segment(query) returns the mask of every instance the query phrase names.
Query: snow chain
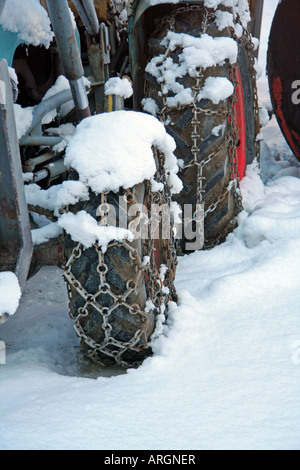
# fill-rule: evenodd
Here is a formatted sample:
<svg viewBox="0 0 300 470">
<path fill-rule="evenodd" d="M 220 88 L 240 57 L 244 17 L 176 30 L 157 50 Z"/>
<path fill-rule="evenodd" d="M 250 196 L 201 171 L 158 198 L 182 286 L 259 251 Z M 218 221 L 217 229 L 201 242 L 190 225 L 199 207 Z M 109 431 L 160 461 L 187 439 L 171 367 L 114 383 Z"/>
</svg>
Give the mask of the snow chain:
<svg viewBox="0 0 300 470">
<path fill-rule="evenodd" d="M 242 196 L 240 191 L 236 152 L 238 144 L 238 128 L 235 121 L 234 108 L 236 101 L 236 92 L 231 96 L 227 107 L 216 111 L 207 109 L 202 109 L 197 103 L 197 96 L 202 87 L 204 82 L 203 68 L 199 68 L 195 79 L 195 83 L 192 88 L 193 94 L 193 102 L 191 106 L 193 112 L 191 140 L 193 144 L 191 149 L 192 157 L 191 161 L 184 164 L 183 169 L 193 166 L 197 166 L 197 204 L 202 203 L 204 191 L 203 188 L 205 180 L 203 173 L 205 166 L 213 159 L 218 156 L 218 151 L 209 155 L 206 159 L 201 159 L 199 152 L 199 144 L 202 138 L 200 131 L 200 124 L 203 114 L 210 115 L 215 114 L 222 115 L 227 118 L 228 126 L 226 140 L 229 152 L 230 164 L 231 180 L 226 189 L 218 196 L 217 200 L 207 207 L 204 212 L 204 219 L 210 213 L 214 212 L 218 206 L 226 197 L 229 192 L 233 192 L 235 207 L 235 217 L 243 210 Z M 246 49 L 249 59 L 253 93 L 255 125 L 255 133 L 257 138 L 260 131 L 258 97 L 256 78 L 255 59 L 253 54 L 254 46 L 250 32 L 243 27 L 243 36 L 237 37 L 232 27 L 233 37 L 240 46 Z M 203 5 L 187 5 L 179 7 L 161 21 L 159 28 L 161 29 L 163 24 L 168 24 L 169 30 L 174 31 L 175 17 L 182 12 L 198 10 L 203 14 L 202 33 L 206 32 L 208 25 L 208 21 L 215 18 L 214 12 L 204 9 Z M 163 107 L 157 114 L 160 121 L 167 122 L 168 118 L 168 114 L 173 108 L 167 105 L 167 97 L 163 89 L 163 80 L 161 83 L 161 95 L 163 103 Z M 231 66 L 230 73 L 235 92 L 237 88 L 238 84 L 236 73 L 238 66 L 238 62 Z M 226 232 L 226 227 L 222 234 L 210 244 L 206 243 L 206 248 L 211 248 L 217 245 Z M 255 143 L 255 156 L 258 162 L 260 162 L 260 144 L 256 137 Z M 229 222 L 228 231 L 235 222 L 235 218 Z M 176 109 L 186 109 L 186 106 L 176 106 Z M 239 25 L 241 23 L 239 18 L 237 18 Z"/>
<path fill-rule="evenodd" d="M 89 347 L 88 356 L 101 365 L 106 365 L 104 359 L 109 358 L 123 367 L 136 367 L 139 363 L 128 363 L 123 358 L 124 353 L 129 350 L 139 352 L 148 347 L 144 344 L 139 344 L 141 339 L 145 335 L 148 325 L 149 311 L 145 312 L 145 307 L 138 304 L 130 304 L 127 299 L 134 291 L 142 275 L 147 279 L 146 286 L 148 298 L 156 316 L 164 315 L 166 306 L 170 300 L 176 300 L 174 283 L 177 260 L 173 238 L 173 223 L 171 219 L 170 230 L 170 239 L 165 241 L 163 254 L 165 267 L 163 277 L 160 271 L 160 266 L 156 265 L 154 257 L 155 248 L 154 244 L 155 240 L 150 237 L 144 242 L 142 256 L 125 240 L 121 242 L 113 241 L 107 246 L 107 251 L 114 246 L 124 247 L 135 264 L 135 277 L 127 280 L 126 291 L 120 295 L 116 295 L 112 290 L 106 278 L 108 267 L 105 261 L 105 254 L 98 245 L 94 243 L 94 248 L 97 252 L 98 258 L 99 287 L 97 292 L 92 295 L 86 290 L 72 272 L 72 267 L 76 259 L 81 257 L 84 249 L 80 242 L 73 249 L 71 254 L 64 267 L 64 278 L 67 283 L 69 299 L 73 298 L 71 287 L 84 299 L 84 305 L 75 313 L 70 311 L 69 315 L 74 322 L 75 331 L 80 339 Z M 112 329 L 110 322 L 110 317 L 114 310 L 123 305 L 132 315 L 138 316 L 142 326 L 129 341 L 125 342 L 118 340 L 111 335 Z M 171 198 L 165 175 L 162 170 L 165 158 L 163 154 L 153 149 L 159 170 L 155 177 L 156 182 L 163 183 L 164 189 L 155 193 L 151 191 L 151 183 L 147 180 L 145 191 L 145 205 L 149 210 L 147 220 L 151 221 L 151 204 L 157 204 L 161 205 L 166 204 L 170 205 Z M 87 318 L 91 313 L 91 307 L 98 311 L 103 319 L 102 328 L 106 337 L 100 345 L 86 333 L 82 325 L 82 320 Z M 111 297 L 111 307 L 104 307 L 96 300 L 105 294 Z M 136 202 L 130 189 L 126 189 L 124 197 L 128 207 Z M 103 208 L 107 202 L 107 193 L 100 193 L 99 202 Z M 129 229 L 131 224 L 138 224 L 140 220 L 140 213 L 129 222 Z M 107 225 L 104 211 L 101 215 L 100 225 Z M 163 215 L 160 214 L 160 222 Z"/>
</svg>

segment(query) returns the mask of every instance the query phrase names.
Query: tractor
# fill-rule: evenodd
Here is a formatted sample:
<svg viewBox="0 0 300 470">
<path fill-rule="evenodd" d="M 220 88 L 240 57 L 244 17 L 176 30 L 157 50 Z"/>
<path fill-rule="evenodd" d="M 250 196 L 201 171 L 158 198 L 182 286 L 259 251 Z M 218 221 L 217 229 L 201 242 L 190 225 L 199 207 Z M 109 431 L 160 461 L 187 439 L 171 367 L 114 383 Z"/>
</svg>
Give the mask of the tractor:
<svg viewBox="0 0 300 470">
<path fill-rule="evenodd" d="M 246 165 L 259 158 L 260 151 L 258 135 L 260 130 L 255 64 L 262 17 L 263 1 L 192 0 L 173 2 L 158 0 L 46 0 L 25 0 L 18 11 L 15 0 L 0 0 L 0 177 L 2 189 L 0 203 L 0 273 L 14 272 L 22 290 L 27 279 L 43 265 L 61 266 L 68 291 L 70 315 L 84 352 L 89 358 L 104 366 L 116 363 L 124 367 L 137 367 L 151 352 L 151 341 L 159 326 L 166 320 L 169 302 L 176 302 L 175 276 L 178 256 L 199 249 L 209 249 L 222 242 L 236 226 L 236 217 L 244 207 L 239 184 L 245 173 Z M 290 0 L 283 0 L 278 7 L 271 35 L 268 68 L 274 110 L 290 146 L 298 156 L 297 112 L 291 112 L 298 103 L 300 83 L 290 54 L 279 54 L 283 36 L 278 41 L 278 31 L 291 14 Z M 284 48 L 298 47 L 287 38 Z M 2 323 L 10 316 L 2 310 L 0 316 Z M 285 99 L 287 92 L 292 92 L 292 100 Z M 296 24 L 294 11 L 290 29 Z"/>
</svg>

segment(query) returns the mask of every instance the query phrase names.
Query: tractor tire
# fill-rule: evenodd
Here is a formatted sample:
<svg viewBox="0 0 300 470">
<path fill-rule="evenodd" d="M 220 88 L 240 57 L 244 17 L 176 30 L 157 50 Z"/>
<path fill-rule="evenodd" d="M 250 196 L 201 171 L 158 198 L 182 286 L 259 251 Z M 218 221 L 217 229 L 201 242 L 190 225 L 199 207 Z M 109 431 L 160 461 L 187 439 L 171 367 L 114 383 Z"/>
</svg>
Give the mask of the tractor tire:
<svg viewBox="0 0 300 470">
<path fill-rule="evenodd" d="M 176 300 L 174 281 L 177 260 L 173 240 L 172 223 L 169 228 L 170 237 L 163 240 L 159 230 L 159 235 L 145 238 L 137 237 L 131 243 L 127 240 L 110 242 L 105 251 L 96 243 L 91 247 L 86 249 L 79 243 L 74 242 L 69 235 L 65 235 L 64 254 L 65 261 L 64 274 L 68 289 L 70 317 L 74 320 L 76 333 L 81 338 L 82 352 L 103 366 L 118 364 L 123 367 L 136 367 L 148 356 L 152 354 L 149 342 L 155 329 L 158 316 L 160 321 L 164 321 L 169 300 Z M 100 223 L 99 204 L 103 212 L 109 215 L 108 208 L 116 214 L 116 226 L 124 226 L 124 216 L 128 227 L 135 227 L 138 233 L 141 229 L 136 227 L 140 213 L 141 204 L 148 209 L 148 223 L 146 220 L 147 233 L 156 228 L 151 226 L 151 221 L 156 219 L 151 218 L 151 204 L 171 204 L 167 184 L 162 191 L 153 192 L 150 181 L 145 181 L 130 189 L 98 195 L 91 193 L 89 201 L 85 203 L 78 203 L 68 209 L 75 213 L 83 209 Z M 158 170 L 155 181 L 163 181 L 164 177 L 162 166 L 163 154 L 153 149 Z M 103 223 L 107 226 L 108 217 Z"/>
<path fill-rule="evenodd" d="M 147 104 L 155 102 L 156 115 L 165 125 L 167 132 L 175 139 L 177 148 L 175 154 L 182 163 L 179 175 L 184 187 L 177 199 L 184 217 L 186 205 L 192 205 L 194 215 L 197 203 L 202 205 L 204 218 L 204 239 L 203 248 L 209 248 L 223 241 L 236 225 L 236 216 L 242 209 L 242 201 L 239 186 L 239 182 L 245 173 L 245 167 L 259 154 L 256 139 L 259 129 L 255 80 L 253 45 L 245 31 L 242 38 L 238 39 L 233 29 L 228 27 L 220 31 L 216 26 L 214 11 L 206 9 L 203 5 L 173 8 L 171 14 L 158 23 L 148 42 L 149 53 L 146 64 L 160 63 L 160 57 L 166 57 L 177 66 L 183 48 L 177 46 L 167 50 L 166 42 L 162 42 L 172 25 L 171 32 L 182 33 L 198 38 L 205 34 L 214 37 L 234 38 L 238 44 L 238 59 L 236 64 L 232 64 L 227 60 L 220 64 L 199 70 L 199 78 L 187 74 L 176 80 L 181 85 L 194 91 L 194 102 L 186 105 L 168 106 L 167 99 L 175 95 L 169 91 L 166 95 L 164 77 L 150 72 L 146 65 L 142 107 L 147 113 Z M 208 98 L 196 102 L 195 97 L 208 77 L 226 77 L 234 86 L 234 94 L 216 104 Z M 177 253 L 181 254 L 187 252 L 187 242 L 184 233 Z"/>
</svg>

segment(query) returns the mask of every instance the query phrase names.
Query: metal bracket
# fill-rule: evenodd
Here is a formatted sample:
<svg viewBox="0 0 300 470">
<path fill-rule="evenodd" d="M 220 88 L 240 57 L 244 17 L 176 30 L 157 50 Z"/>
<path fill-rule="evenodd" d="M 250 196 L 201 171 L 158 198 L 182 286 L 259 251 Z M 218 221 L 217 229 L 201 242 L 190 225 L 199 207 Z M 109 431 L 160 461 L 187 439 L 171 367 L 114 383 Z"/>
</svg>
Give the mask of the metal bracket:
<svg viewBox="0 0 300 470">
<path fill-rule="evenodd" d="M 33 111 L 33 116 L 31 125 L 24 136 L 20 140 L 20 145 L 23 146 L 27 145 L 38 146 L 52 146 L 57 144 L 61 142 L 61 137 L 51 136 L 44 136 L 42 130 L 42 120 L 45 115 L 49 112 L 72 100 L 72 94 L 71 90 L 64 90 L 53 96 L 47 99 L 42 101 L 37 105 L 35 107 Z"/>
<path fill-rule="evenodd" d="M 92 36 L 96 36 L 99 32 L 99 22 L 95 8 L 93 0 L 85 0 L 84 2 L 81 0 L 72 0 L 82 21 L 88 34 Z"/>
<path fill-rule="evenodd" d="M 264 4 L 264 0 L 250 0 L 250 10 L 251 16 L 250 31 L 253 37 L 254 37 L 260 40 L 261 30 L 263 11 Z M 256 57 L 258 57 L 258 48 L 256 52 Z"/>
<path fill-rule="evenodd" d="M 90 116 L 90 112 L 88 99 L 83 81 L 84 71 L 71 19 L 67 0 L 47 0 L 48 9 L 53 28 L 58 49 L 64 73 L 64 74 L 69 81 L 73 97 L 79 120 L 83 119 Z"/>
<path fill-rule="evenodd" d="M 99 29 L 99 34 L 96 42 L 94 41 L 87 35 L 87 50 L 92 76 L 91 82 L 94 95 L 94 106 L 96 114 L 103 112 L 105 107 L 104 100 L 104 84 L 109 78 L 110 49 L 108 29 L 104 23 L 101 23 Z"/>
<path fill-rule="evenodd" d="M 7 62 L 1 59 L 0 64 L 0 150 L 0 185 L 1 189 L 0 206 L 0 271 L 12 271 L 17 275 L 21 289 L 23 288 L 26 281 L 30 265 L 33 248 L 31 238 L 29 216 L 25 198 L 24 186 L 22 174 L 21 161 L 14 114 L 13 100 Z"/>
</svg>

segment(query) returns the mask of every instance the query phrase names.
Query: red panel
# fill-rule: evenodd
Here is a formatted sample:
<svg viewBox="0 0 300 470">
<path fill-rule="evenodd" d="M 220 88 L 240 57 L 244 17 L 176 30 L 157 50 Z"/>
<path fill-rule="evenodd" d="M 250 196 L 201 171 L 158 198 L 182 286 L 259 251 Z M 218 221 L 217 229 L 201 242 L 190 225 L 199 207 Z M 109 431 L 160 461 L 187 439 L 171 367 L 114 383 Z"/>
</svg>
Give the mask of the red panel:
<svg viewBox="0 0 300 470">
<path fill-rule="evenodd" d="M 282 83 L 279 76 L 273 76 L 270 82 L 270 90 L 272 98 L 274 110 L 279 124 L 283 134 L 285 138 L 296 157 L 300 160 L 300 139 L 299 135 L 288 126 L 285 118 L 285 114 L 283 108 L 283 104 L 284 100 Z"/>
<path fill-rule="evenodd" d="M 239 141 L 239 145 L 236 150 L 237 169 L 240 181 L 245 175 L 246 163 L 246 123 L 244 95 L 243 91 L 241 75 L 239 67 L 237 67 L 236 73 L 236 77 L 238 84 L 236 90 L 236 96 L 237 100 L 234 107 L 235 120 L 238 130 Z"/>
</svg>

